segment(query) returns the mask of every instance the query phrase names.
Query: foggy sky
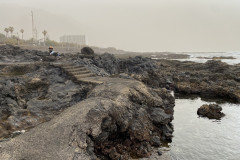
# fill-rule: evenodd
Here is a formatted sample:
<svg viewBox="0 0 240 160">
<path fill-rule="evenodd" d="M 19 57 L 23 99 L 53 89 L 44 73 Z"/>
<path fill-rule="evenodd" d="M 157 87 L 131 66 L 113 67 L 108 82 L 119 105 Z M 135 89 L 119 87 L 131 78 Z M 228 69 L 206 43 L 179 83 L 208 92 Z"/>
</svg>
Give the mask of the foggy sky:
<svg viewBox="0 0 240 160">
<path fill-rule="evenodd" d="M 31 10 L 33 10 L 35 18 L 35 23 L 39 33 L 37 37 L 42 38 L 42 31 L 46 29 L 51 39 L 59 41 L 59 37 L 65 34 L 84 34 L 87 36 L 89 45 L 104 47 L 114 47 L 121 49 L 132 51 L 240 51 L 240 0 L 0 0 L 0 33 L 4 33 L 4 27 L 14 26 L 15 30 L 15 35 L 22 27 L 25 31 L 24 36 L 27 39 L 31 37 Z"/>
</svg>

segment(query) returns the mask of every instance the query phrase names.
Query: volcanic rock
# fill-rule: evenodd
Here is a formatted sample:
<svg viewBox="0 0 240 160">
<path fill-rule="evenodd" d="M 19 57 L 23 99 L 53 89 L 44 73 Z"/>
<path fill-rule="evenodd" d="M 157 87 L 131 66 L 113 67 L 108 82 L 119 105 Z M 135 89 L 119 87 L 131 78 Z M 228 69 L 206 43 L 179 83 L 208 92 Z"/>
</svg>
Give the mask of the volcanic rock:
<svg viewBox="0 0 240 160">
<path fill-rule="evenodd" d="M 40 123 L 50 120 L 53 115 L 57 114 L 64 109 L 80 101 L 86 97 L 87 91 L 91 89 L 91 85 L 82 84 L 78 85 L 69 80 L 66 76 L 60 69 L 52 67 L 48 65 L 43 65 L 35 64 L 27 65 L 20 65 L 6 66 L 1 69 L 2 73 L 7 73 L 11 76 L 0 77 L 0 138 L 6 138 L 11 135 L 11 133 L 16 131 L 30 128 L 35 126 Z"/>
<path fill-rule="evenodd" d="M 138 81 L 130 79 L 112 78 L 98 78 L 105 83 L 97 86 L 89 92 L 87 98 L 79 103 L 67 109 L 50 121 L 39 125 L 27 132 L 16 137 L 10 141 L 1 142 L 0 159 L 11 160 L 23 159 L 27 160 L 34 159 L 74 159 L 78 160 L 87 159 L 105 159 L 110 158 L 114 160 L 120 159 L 128 159 L 133 155 L 140 157 L 147 157 L 151 155 L 151 145 L 156 146 L 160 146 L 160 139 L 166 139 L 166 133 L 172 133 L 171 116 L 173 112 L 174 103 L 174 99 L 169 93 L 162 89 L 154 90 L 146 86 L 142 83 Z M 161 111 L 163 118 L 158 120 L 158 125 L 151 118 L 151 107 L 167 108 L 172 111 L 166 114 L 164 109 L 159 110 L 159 115 Z M 160 97 L 168 100 L 168 103 L 162 102 L 161 107 L 152 101 Z M 144 97 L 153 97 L 143 101 Z M 166 131 L 162 131 L 161 128 L 165 128 Z M 169 100 L 165 97 L 171 97 Z"/>
<path fill-rule="evenodd" d="M 11 45 L 1 45 L 0 48 L 0 62 L 32 62 L 41 61 L 41 57 L 44 55 L 46 55 L 46 52 L 38 51 L 36 50 L 32 51 L 25 49 L 21 49 L 20 47 Z"/>
<path fill-rule="evenodd" d="M 92 49 L 89 47 L 83 47 L 81 50 L 81 54 L 86 55 L 94 55 L 94 53 L 93 49 Z"/>
<path fill-rule="evenodd" d="M 220 112 L 222 111 L 222 107 L 216 104 L 209 104 L 211 105 L 204 104 L 206 105 L 203 105 L 198 109 L 197 114 L 203 117 L 208 117 L 210 119 L 219 119 L 224 116 L 224 113 Z"/>
</svg>

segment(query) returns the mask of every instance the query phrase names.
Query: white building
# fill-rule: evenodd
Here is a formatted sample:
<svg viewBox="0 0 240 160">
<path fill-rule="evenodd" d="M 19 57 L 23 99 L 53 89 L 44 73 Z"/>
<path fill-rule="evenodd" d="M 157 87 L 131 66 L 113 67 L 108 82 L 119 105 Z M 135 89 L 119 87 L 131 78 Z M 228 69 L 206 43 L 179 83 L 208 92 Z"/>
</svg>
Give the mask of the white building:
<svg viewBox="0 0 240 160">
<path fill-rule="evenodd" d="M 80 45 L 87 45 L 86 40 L 86 39 L 85 35 L 65 35 L 60 37 L 60 42 L 71 43 L 77 44 Z"/>
</svg>

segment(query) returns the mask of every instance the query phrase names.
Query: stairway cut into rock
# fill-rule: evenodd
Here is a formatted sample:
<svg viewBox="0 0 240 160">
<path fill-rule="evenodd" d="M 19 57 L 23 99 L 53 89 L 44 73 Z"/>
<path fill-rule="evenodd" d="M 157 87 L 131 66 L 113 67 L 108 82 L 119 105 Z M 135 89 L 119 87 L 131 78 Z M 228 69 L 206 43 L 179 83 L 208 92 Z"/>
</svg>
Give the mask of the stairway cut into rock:
<svg viewBox="0 0 240 160">
<path fill-rule="evenodd" d="M 58 67 L 60 68 L 65 72 L 76 82 L 80 82 L 96 84 L 102 84 L 103 82 L 96 80 L 95 80 L 92 78 L 89 77 L 96 77 L 96 74 L 91 72 L 91 71 L 84 66 L 80 65 L 68 64 L 63 64 L 53 63 L 52 65 L 56 67 Z"/>
</svg>

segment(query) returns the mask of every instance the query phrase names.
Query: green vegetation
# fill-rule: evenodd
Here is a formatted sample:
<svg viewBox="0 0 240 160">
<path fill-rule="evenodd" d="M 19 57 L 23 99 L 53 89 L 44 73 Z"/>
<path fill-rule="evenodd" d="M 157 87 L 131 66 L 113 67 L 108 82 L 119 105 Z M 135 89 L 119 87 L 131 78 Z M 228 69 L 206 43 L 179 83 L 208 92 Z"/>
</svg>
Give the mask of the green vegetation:
<svg viewBox="0 0 240 160">
<path fill-rule="evenodd" d="M 43 39 L 38 40 L 34 40 L 33 38 L 26 40 L 24 40 L 24 29 L 21 29 L 19 30 L 20 34 L 20 38 L 19 35 L 14 35 L 14 27 L 6 27 L 8 28 L 4 28 L 4 30 L 3 30 L 5 33 L 6 34 L 0 33 L 0 44 L 4 44 L 19 45 L 28 45 L 45 46 L 51 46 L 68 47 L 77 47 L 77 44 L 71 43 L 60 43 L 56 41 L 52 40 L 50 40 L 47 34 L 48 33 L 45 29 L 42 33 L 43 35 Z M 10 33 L 11 35 L 8 34 Z"/>
</svg>

